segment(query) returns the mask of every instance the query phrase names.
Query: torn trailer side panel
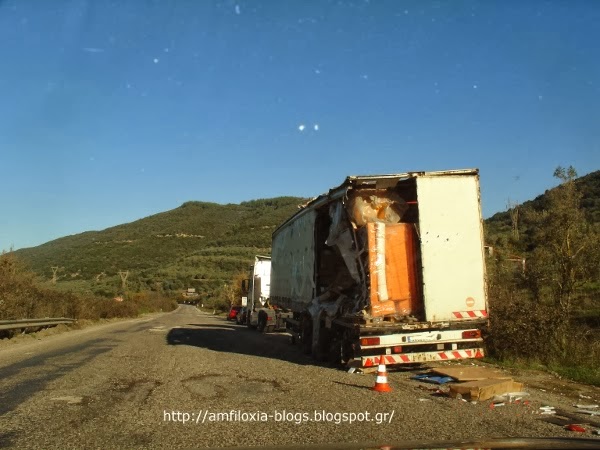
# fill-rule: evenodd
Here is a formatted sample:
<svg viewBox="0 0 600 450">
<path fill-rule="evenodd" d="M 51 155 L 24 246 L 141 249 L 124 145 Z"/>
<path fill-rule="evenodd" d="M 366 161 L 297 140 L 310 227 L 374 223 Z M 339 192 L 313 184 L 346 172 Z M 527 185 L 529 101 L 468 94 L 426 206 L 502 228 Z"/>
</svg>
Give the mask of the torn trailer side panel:
<svg viewBox="0 0 600 450">
<path fill-rule="evenodd" d="M 316 210 L 307 210 L 305 214 L 299 217 L 280 230 L 277 239 L 273 239 L 272 246 L 272 266 L 277 272 L 271 279 L 271 304 L 277 305 L 282 308 L 296 311 L 305 309 L 314 297 L 314 234 L 316 215 Z"/>
</svg>

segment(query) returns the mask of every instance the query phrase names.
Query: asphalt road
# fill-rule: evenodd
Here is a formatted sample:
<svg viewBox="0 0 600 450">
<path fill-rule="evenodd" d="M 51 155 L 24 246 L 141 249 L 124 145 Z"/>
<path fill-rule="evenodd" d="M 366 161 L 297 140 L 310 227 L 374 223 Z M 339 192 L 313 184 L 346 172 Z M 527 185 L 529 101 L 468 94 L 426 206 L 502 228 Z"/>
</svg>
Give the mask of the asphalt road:
<svg viewBox="0 0 600 450">
<path fill-rule="evenodd" d="M 544 375 L 528 373 L 514 378 L 525 383 L 532 400 L 529 406 L 513 404 L 491 409 L 488 402 L 473 403 L 431 395 L 430 386 L 410 379 L 414 372 L 396 371 L 389 374 L 392 393 L 379 393 L 369 390 L 376 378 L 371 374 L 352 374 L 331 367 L 318 365 L 290 344 L 286 334 L 263 334 L 200 312 L 192 306 L 183 306 L 174 312 L 68 332 L 29 343 L 20 343 L 0 349 L 0 446 L 20 448 L 182 448 L 358 442 L 398 442 L 430 439 L 447 440 L 504 437 L 575 437 L 574 433 L 540 420 L 539 405 L 546 404 L 569 408 L 575 403 L 600 401 L 600 389 L 566 382 Z M 355 423 L 343 422 L 353 418 Z"/>
</svg>

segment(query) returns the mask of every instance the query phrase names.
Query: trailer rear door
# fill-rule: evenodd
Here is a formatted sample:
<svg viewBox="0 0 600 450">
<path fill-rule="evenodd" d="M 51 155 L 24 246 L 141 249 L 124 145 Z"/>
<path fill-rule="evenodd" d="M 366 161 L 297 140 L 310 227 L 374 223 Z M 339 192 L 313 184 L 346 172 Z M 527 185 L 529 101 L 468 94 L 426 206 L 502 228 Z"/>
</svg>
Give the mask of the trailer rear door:
<svg viewBox="0 0 600 450">
<path fill-rule="evenodd" d="M 481 218 L 478 175 L 438 175 L 417 177 L 417 187 L 423 291 L 426 320 L 434 322 L 480 319 L 487 317 L 487 308 L 482 223 Z"/>
</svg>

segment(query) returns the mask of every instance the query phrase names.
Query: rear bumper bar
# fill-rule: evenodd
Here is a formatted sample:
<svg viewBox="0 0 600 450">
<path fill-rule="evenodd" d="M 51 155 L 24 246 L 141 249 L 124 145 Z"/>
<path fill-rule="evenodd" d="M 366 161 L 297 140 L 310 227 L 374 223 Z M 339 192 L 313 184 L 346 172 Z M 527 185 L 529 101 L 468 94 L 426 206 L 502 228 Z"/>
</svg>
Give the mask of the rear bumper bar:
<svg viewBox="0 0 600 450">
<path fill-rule="evenodd" d="M 360 361 L 360 367 L 372 367 L 380 364 L 381 359 L 385 365 L 389 365 L 415 363 L 434 361 L 443 361 L 461 359 L 483 358 L 485 354 L 483 348 L 474 348 L 470 349 L 452 350 L 414 353 L 394 354 L 378 356 L 365 356 L 357 359 Z"/>
</svg>

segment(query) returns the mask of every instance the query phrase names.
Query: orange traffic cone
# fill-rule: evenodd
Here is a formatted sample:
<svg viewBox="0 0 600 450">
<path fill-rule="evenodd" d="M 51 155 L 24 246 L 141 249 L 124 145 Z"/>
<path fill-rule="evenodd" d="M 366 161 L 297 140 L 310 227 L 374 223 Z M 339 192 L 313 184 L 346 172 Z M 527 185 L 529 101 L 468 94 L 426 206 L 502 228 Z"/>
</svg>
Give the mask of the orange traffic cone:
<svg viewBox="0 0 600 450">
<path fill-rule="evenodd" d="M 383 355 L 381 356 L 379 362 L 378 370 L 377 373 L 376 382 L 372 389 L 372 390 L 380 392 L 389 392 L 392 390 L 388 383 L 387 376 L 387 372 L 385 363 Z"/>
</svg>

